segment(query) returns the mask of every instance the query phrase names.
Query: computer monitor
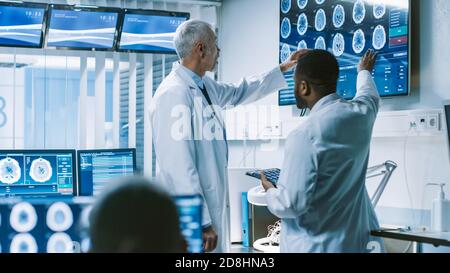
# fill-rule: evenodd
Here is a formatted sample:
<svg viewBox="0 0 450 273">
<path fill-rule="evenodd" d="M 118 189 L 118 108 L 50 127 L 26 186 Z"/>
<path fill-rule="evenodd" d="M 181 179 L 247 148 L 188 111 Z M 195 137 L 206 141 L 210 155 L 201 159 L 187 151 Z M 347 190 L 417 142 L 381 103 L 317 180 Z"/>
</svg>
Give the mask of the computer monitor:
<svg viewBox="0 0 450 273">
<path fill-rule="evenodd" d="M 0 197 L 10 197 L 14 196 L 33 197 L 56 197 L 76 195 L 76 189 L 75 150 L 0 150 Z"/>
<path fill-rule="evenodd" d="M 78 50 L 90 50 L 113 51 L 115 48 L 116 37 L 118 33 L 118 25 L 122 10 L 113 8 L 82 7 L 63 5 L 50 5 L 49 14 L 49 21 L 47 25 L 46 46 L 48 48 L 73 49 Z"/>
<path fill-rule="evenodd" d="M 43 34 L 45 30 L 45 21 L 47 9 L 47 4 L 28 3 L 0 2 L 0 46 L 15 47 L 20 47 L 41 48 L 43 43 Z"/>
<path fill-rule="evenodd" d="M 373 1 L 353 0 L 344 1 L 338 0 L 318 0 L 314 1 L 300 0 L 296 1 L 286 0 L 280 0 L 280 15 L 279 62 L 285 61 L 295 50 L 305 48 L 327 50 L 335 55 L 339 62 L 340 72 L 337 88 L 337 94 L 346 99 L 352 99 L 356 93 L 357 66 L 364 53 L 370 48 L 375 50 L 378 54 L 378 58 L 373 75 L 379 92 L 382 97 L 409 95 L 410 67 L 410 0 L 400 0 L 396 1 L 386 0 Z M 288 83 L 288 88 L 279 91 L 279 105 L 296 105 L 293 91 L 294 83 L 294 70 L 284 74 Z"/>
<path fill-rule="evenodd" d="M 101 193 L 104 188 L 110 183 L 123 177 L 132 176 L 136 173 L 136 149 L 112 149 L 108 150 L 80 150 L 77 152 L 79 179 L 79 196 L 96 196 Z"/>
<path fill-rule="evenodd" d="M 0 252 L 5 253 L 71 253 L 88 252 L 90 245 L 88 230 L 89 215 L 91 208 L 91 201 L 83 201 L 79 202 L 74 200 L 62 202 L 51 200 L 44 199 L 40 200 L 11 202 L 0 202 Z"/>
<path fill-rule="evenodd" d="M 447 134 L 448 143 L 449 153 L 449 159 L 450 157 L 450 100 L 446 101 L 444 101 L 444 113 L 446 122 Z"/>
<path fill-rule="evenodd" d="M 203 204 L 201 196 L 197 195 L 191 196 L 175 196 L 175 203 L 177 207 L 179 215 L 180 227 L 183 235 L 188 245 L 188 252 L 193 253 L 201 253 L 203 250 L 202 227 L 202 204 Z"/>
<path fill-rule="evenodd" d="M 148 10 L 131 10 L 127 9 L 125 12 L 119 40 L 118 49 L 122 52 L 158 53 L 167 54 L 176 54 L 174 42 L 174 38 L 177 27 L 184 22 L 189 19 L 189 13 L 172 12 Z"/>
</svg>

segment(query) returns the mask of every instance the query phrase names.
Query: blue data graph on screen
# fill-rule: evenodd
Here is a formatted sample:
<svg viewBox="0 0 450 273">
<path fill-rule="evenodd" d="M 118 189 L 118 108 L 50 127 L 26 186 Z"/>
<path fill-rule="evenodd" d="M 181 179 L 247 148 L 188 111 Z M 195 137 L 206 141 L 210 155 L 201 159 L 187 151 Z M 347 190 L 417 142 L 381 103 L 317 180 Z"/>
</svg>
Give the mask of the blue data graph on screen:
<svg viewBox="0 0 450 273">
<path fill-rule="evenodd" d="M 136 167 L 135 166 L 135 151 L 132 149 L 125 149 L 122 151 L 79 151 L 79 174 L 80 196 L 96 196 L 102 192 L 107 185 L 121 178 L 134 175 Z"/>
<path fill-rule="evenodd" d="M 45 14 L 45 9 L 41 8 L 10 6 L 0 6 L 0 46 L 27 46 L 36 47 L 40 46 L 42 35 L 43 22 Z"/>
<path fill-rule="evenodd" d="M 52 47 L 86 48 L 108 49 L 112 49 L 114 45 L 115 36 L 118 17 L 118 12 L 112 12 L 84 11 L 68 10 L 51 9 L 50 24 L 48 34 L 47 46 Z"/>
<path fill-rule="evenodd" d="M 370 48 L 378 52 L 378 59 L 373 76 L 379 92 L 382 97 L 403 95 L 409 95 L 409 0 L 390 1 L 386 0 L 369 1 L 359 0 L 342 1 L 338 0 L 311 1 L 294 0 L 289 4 L 281 0 L 280 21 L 280 47 L 279 61 L 283 62 L 295 51 L 302 48 L 319 49 L 326 49 L 335 55 L 339 62 L 340 70 L 337 89 L 337 93 L 345 99 L 352 99 L 356 93 L 357 66 L 362 55 Z M 288 84 L 288 88 L 279 91 L 279 105 L 295 105 L 293 72 L 289 72 L 285 74 Z"/>
<path fill-rule="evenodd" d="M 174 38 L 177 27 L 188 19 L 185 17 L 177 17 L 157 15 L 133 14 L 125 14 L 124 19 L 120 42 L 119 50 L 146 51 L 155 51 L 160 52 L 175 53 Z"/>
<path fill-rule="evenodd" d="M 199 196 L 176 196 L 175 199 L 175 203 L 177 207 L 179 215 L 180 228 L 183 236 L 187 242 L 188 246 L 188 252 L 193 253 L 199 253 L 203 252 L 202 225 L 201 227 L 202 219 L 202 198 Z"/>
<path fill-rule="evenodd" d="M 50 151 L 46 152 L 35 152 L 31 150 L 29 151 L 0 151 L 0 196 L 13 196 L 17 195 L 26 196 L 38 196 L 47 195 L 51 196 L 62 195 L 73 195 L 73 186 L 75 174 L 73 168 L 74 158 L 74 154 L 63 152 L 59 153 Z"/>
</svg>

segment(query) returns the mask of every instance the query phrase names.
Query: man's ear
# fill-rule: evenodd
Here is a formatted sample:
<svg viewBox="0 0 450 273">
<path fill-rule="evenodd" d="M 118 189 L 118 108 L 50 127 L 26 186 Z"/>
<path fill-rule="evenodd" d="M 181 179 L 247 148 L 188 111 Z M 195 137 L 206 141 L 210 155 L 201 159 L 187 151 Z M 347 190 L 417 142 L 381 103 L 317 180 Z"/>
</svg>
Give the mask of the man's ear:
<svg viewBox="0 0 450 273">
<path fill-rule="evenodd" d="M 299 91 L 300 93 L 303 97 L 308 96 L 311 94 L 311 90 L 309 85 L 306 81 L 302 80 L 300 83 L 299 87 Z"/>
</svg>

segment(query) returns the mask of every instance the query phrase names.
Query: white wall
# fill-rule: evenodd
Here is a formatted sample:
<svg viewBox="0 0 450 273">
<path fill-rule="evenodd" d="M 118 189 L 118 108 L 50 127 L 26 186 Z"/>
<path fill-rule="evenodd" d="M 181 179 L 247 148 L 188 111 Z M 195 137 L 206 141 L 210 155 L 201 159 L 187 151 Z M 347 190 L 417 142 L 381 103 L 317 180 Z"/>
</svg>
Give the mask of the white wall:
<svg viewBox="0 0 450 273">
<path fill-rule="evenodd" d="M 278 64 L 279 0 L 226 0 L 223 4 L 221 14 L 220 43 L 221 51 L 220 80 L 230 82 L 236 82 L 243 76 L 263 72 Z M 450 197 L 450 166 L 446 141 L 444 136 L 424 137 L 414 137 L 412 133 L 410 137 L 386 138 L 373 139 L 370 165 L 378 164 L 387 160 L 394 160 L 399 166 L 379 203 L 379 207 L 414 208 L 429 209 L 432 197 L 434 199 L 436 189 L 424 189 L 424 184 L 430 182 L 448 182 L 447 193 Z M 450 52 L 448 48 L 450 41 L 450 0 L 421 0 L 412 3 L 420 8 L 420 23 L 416 15 L 413 40 L 415 69 L 413 73 L 414 78 L 411 96 L 384 100 L 382 106 L 382 111 L 441 108 L 443 99 L 450 99 L 450 78 L 448 73 L 450 61 Z M 260 152 L 260 142 L 248 142 L 246 152 L 243 151 L 243 142 L 232 141 L 230 147 L 230 166 L 268 167 L 281 166 L 283 152 L 281 148 L 273 152 Z M 283 107 L 280 116 L 282 121 L 292 119 L 292 107 Z M 277 104 L 277 95 L 273 94 L 257 104 Z M 405 182 L 405 172 L 408 179 L 408 184 L 412 195 L 411 202 L 408 193 L 408 188 Z M 403 157 L 406 150 L 406 170 Z M 242 160 L 244 154 L 248 154 L 247 160 Z"/>
</svg>

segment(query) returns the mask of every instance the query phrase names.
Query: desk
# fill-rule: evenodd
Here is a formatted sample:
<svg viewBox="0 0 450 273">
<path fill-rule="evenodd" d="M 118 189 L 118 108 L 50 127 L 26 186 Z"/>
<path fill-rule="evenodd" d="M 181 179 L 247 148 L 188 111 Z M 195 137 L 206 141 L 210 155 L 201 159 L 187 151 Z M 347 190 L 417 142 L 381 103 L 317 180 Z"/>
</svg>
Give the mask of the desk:
<svg viewBox="0 0 450 273">
<path fill-rule="evenodd" d="M 411 231 L 400 229 L 393 230 L 391 229 L 382 229 L 380 230 L 375 230 L 371 232 L 372 237 L 373 236 L 401 240 L 406 241 L 410 241 L 418 243 L 430 244 L 436 247 L 443 246 L 450 247 L 450 232 L 431 232 L 423 231 L 425 232 L 417 231 Z"/>
</svg>

